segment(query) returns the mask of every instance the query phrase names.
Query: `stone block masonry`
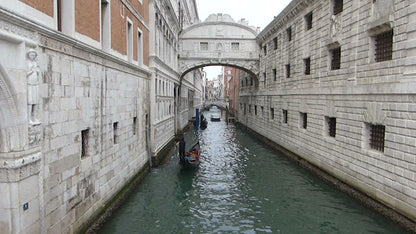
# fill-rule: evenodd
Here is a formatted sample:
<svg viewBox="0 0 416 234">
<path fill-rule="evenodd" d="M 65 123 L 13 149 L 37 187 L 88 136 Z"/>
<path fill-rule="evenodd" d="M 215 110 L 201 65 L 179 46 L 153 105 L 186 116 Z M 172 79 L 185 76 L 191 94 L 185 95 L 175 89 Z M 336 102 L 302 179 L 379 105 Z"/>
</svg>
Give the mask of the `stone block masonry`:
<svg viewBox="0 0 416 234">
<path fill-rule="evenodd" d="M 408 74 L 413 74 L 414 46 L 413 39 L 414 35 L 415 1 L 329 1 L 317 0 L 313 1 L 295 0 L 257 37 L 258 41 L 266 51 L 261 54 L 260 65 L 259 86 L 247 84 L 241 88 L 238 121 L 269 140 L 293 153 L 329 174 L 416 222 L 416 185 L 415 156 L 416 148 L 415 109 L 414 111 L 416 79 Z M 340 13 L 333 13 L 334 5 L 340 2 L 344 5 Z M 312 13 L 312 28 L 307 28 L 305 17 Z M 250 76 L 244 73 L 242 79 L 250 80 Z M 384 50 L 378 49 L 382 45 L 389 49 Z M 306 66 L 310 70 L 310 74 L 305 73 Z M 288 29 L 292 29 L 289 41 Z M 274 68 L 277 78 L 273 79 Z M 269 113 L 272 108 L 275 115 Z M 277 47 L 272 43 L 277 40 Z M 257 114 L 253 111 L 256 106 Z"/>
</svg>

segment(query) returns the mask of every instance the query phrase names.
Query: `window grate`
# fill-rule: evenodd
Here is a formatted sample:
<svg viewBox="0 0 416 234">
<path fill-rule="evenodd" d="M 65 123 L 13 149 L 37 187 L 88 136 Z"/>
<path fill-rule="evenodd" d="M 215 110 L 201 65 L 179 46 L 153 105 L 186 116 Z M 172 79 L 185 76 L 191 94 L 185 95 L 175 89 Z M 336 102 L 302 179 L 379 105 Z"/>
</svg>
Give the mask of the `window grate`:
<svg viewBox="0 0 416 234">
<path fill-rule="evenodd" d="M 86 157 L 84 156 L 88 156 L 89 142 L 89 129 L 86 129 L 81 131 L 81 137 L 82 145 L 81 158 Z"/>
<path fill-rule="evenodd" d="M 283 123 L 287 124 L 288 122 L 288 111 L 284 109 L 282 111 L 283 119 Z"/>
<path fill-rule="evenodd" d="M 375 58 L 376 62 L 380 62 L 385 61 L 392 60 L 393 42 L 393 29 L 389 31 L 385 32 L 376 36 L 375 39 L 375 48 L 376 46 L 375 53 Z"/>
<path fill-rule="evenodd" d="M 336 70 L 340 69 L 341 61 L 341 48 L 339 47 L 332 50 L 331 51 L 332 56 L 331 61 L 331 70 Z"/>
<path fill-rule="evenodd" d="M 310 65 L 311 61 L 310 58 L 306 58 L 305 60 L 304 58 L 304 69 L 305 67 L 304 74 L 306 75 L 310 75 Z"/>
<path fill-rule="evenodd" d="M 336 135 L 336 118 L 330 117 L 327 119 L 328 129 L 328 135 L 331 137 L 335 137 Z"/>
<path fill-rule="evenodd" d="M 301 122 L 301 126 L 303 129 L 307 129 L 307 113 L 302 113 L 301 111 L 300 116 Z"/>
<path fill-rule="evenodd" d="M 333 13 L 333 15 L 336 15 L 342 12 L 343 10 L 343 0 L 334 0 Z"/>
<path fill-rule="evenodd" d="M 383 152 L 384 152 L 385 132 L 385 126 L 383 125 L 370 125 L 370 145 L 371 149 L 377 150 Z"/>
</svg>

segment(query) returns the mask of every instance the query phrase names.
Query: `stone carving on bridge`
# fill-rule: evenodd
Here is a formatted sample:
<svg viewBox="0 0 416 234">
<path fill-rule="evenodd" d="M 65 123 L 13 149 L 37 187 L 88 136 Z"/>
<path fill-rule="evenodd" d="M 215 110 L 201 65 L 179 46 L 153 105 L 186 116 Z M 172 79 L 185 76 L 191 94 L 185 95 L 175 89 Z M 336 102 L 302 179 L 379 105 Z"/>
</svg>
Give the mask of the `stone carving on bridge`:
<svg viewBox="0 0 416 234">
<path fill-rule="evenodd" d="M 42 74 L 39 66 L 37 62 L 37 52 L 33 49 L 29 49 L 27 53 L 28 65 L 28 71 L 26 76 L 27 78 L 27 97 L 28 107 L 29 123 L 32 125 L 38 125 L 41 123 L 36 116 L 37 109 L 39 104 L 39 86 L 41 74 Z"/>
</svg>

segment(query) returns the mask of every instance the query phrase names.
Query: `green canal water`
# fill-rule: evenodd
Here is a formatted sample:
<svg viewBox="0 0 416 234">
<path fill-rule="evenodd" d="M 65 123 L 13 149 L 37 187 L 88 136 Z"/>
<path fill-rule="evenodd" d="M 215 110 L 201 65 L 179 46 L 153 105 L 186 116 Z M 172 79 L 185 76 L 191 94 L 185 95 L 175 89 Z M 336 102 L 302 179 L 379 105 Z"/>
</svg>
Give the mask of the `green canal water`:
<svg viewBox="0 0 416 234">
<path fill-rule="evenodd" d="M 232 125 L 228 125 L 224 122 L 209 122 L 207 130 L 193 130 L 186 132 L 185 138 L 188 148 L 199 139 L 201 146 L 201 163 L 197 169 L 184 169 L 179 165 L 176 150 L 171 151 L 171 160 L 163 166 L 152 170 L 122 207 L 104 224 L 99 233 L 279 233 L 283 234 L 290 233 L 405 233 L 401 228 L 325 183 L 306 170 L 298 166 L 281 153 L 277 152 L 255 139 L 246 132 Z M 205 115 L 209 120 L 209 112 Z"/>
</svg>

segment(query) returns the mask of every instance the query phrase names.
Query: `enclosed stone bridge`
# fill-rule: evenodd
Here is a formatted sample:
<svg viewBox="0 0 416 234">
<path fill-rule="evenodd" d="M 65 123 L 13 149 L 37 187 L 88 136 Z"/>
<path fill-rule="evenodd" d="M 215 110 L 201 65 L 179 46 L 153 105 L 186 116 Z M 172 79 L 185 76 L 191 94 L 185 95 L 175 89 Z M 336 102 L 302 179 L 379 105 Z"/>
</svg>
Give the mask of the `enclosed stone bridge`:
<svg viewBox="0 0 416 234">
<path fill-rule="evenodd" d="M 226 102 L 222 100 L 223 101 L 205 101 L 204 106 L 206 108 L 211 108 L 212 106 L 216 106 L 220 108 L 220 109 L 224 109 L 224 111 L 227 107 L 227 103 Z"/>
<path fill-rule="evenodd" d="M 183 30 L 179 36 L 180 49 L 179 54 L 179 66 L 182 77 L 189 72 L 197 68 L 208 66 L 218 65 L 235 67 L 245 71 L 255 78 L 258 78 L 259 68 L 259 47 L 256 41 L 256 37 L 259 31 L 256 28 L 248 26 L 247 22 L 243 20 L 237 23 L 228 14 L 211 14 L 204 22 L 193 25 Z"/>
</svg>

